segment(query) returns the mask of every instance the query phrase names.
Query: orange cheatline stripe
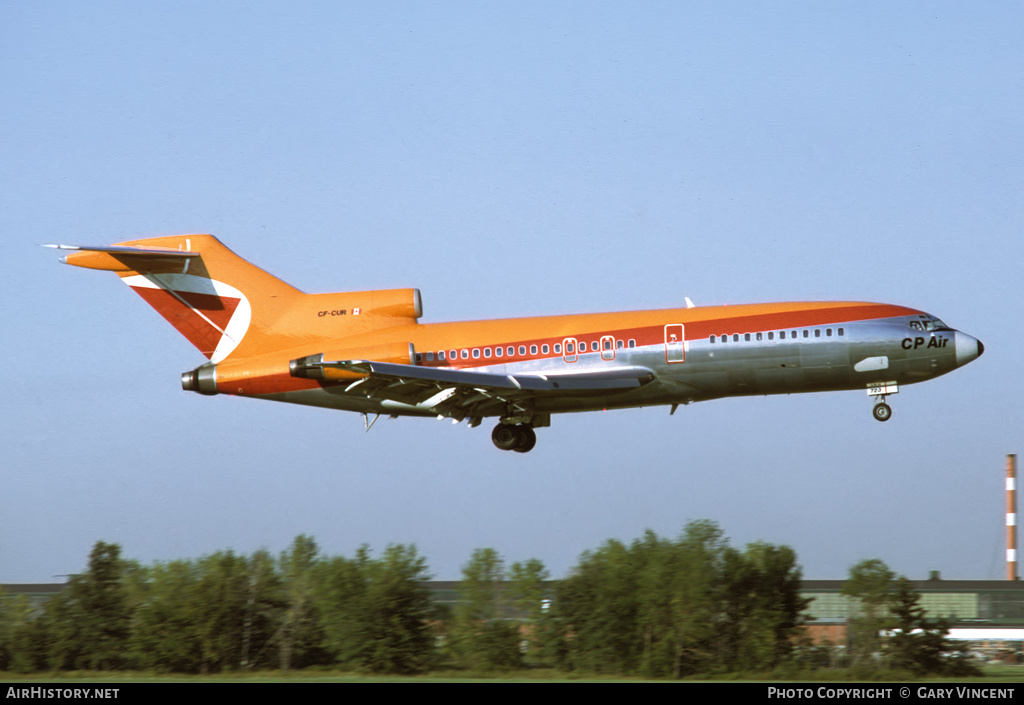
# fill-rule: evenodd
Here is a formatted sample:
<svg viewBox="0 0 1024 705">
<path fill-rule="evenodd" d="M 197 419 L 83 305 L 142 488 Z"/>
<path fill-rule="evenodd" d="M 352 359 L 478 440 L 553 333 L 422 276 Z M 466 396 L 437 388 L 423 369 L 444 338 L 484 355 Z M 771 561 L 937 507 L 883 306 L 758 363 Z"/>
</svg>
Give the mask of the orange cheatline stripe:
<svg viewBox="0 0 1024 705">
<path fill-rule="evenodd" d="M 414 328 L 379 331 L 382 336 L 411 336 L 418 353 L 445 351 L 446 360 L 423 361 L 426 365 L 467 368 L 562 356 L 553 352 L 553 345 L 568 337 L 575 338 L 591 352 L 591 343 L 606 334 L 625 341 L 633 338 L 638 346 L 663 344 L 664 324 L 682 322 L 685 326 L 687 340 L 698 340 L 714 335 L 761 332 L 831 325 L 917 314 L 918 310 L 900 306 L 856 303 L 814 304 L 769 304 L 714 308 L 715 316 L 702 315 L 696 320 L 686 321 L 687 314 L 698 309 L 678 309 L 606 314 L 587 314 L 526 319 L 505 319 L 459 323 L 425 324 Z M 514 354 L 488 358 L 483 356 L 483 349 L 514 347 Z M 646 325 L 621 326 L 629 318 L 644 318 Z M 549 344 L 549 353 L 545 355 L 539 351 L 544 344 Z M 473 348 L 481 350 L 480 358 L 472 357 Z M 461 357 L 462 349 L 470 352 L 468 360 Z M 526 354 L 519 355 L 519 346 L 526 346 Z M 536 354 L 529 353 L 532 345 L 539 347 Z M 453 349 L 459 356 L 453 360 L 449 356 Z"/>
</svg>

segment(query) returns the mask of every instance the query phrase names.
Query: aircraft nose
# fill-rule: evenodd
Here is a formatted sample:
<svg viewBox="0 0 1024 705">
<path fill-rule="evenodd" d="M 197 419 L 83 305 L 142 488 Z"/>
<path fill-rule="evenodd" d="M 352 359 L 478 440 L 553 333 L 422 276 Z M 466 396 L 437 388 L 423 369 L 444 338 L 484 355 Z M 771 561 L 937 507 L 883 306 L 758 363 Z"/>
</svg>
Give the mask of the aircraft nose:
<svg viewBox="0 0 1024 705">
<path fill-rule="evenodd" d="M 958 331 L 955 335 L 955 354 L 957 367 L 963 366 L 981 356 L 984 351 L 984 347 L 982 343 L 974 337 Z"/>
</svg>

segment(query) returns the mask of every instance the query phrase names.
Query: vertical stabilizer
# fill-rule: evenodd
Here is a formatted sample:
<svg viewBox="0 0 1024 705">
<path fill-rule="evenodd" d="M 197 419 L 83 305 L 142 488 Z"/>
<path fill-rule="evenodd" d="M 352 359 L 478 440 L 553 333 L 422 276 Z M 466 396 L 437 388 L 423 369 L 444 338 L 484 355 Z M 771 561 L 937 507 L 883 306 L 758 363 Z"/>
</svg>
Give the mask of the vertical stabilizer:
<svg viewBox="0 0 1024 705">
<path fill-rule="evenodd" d="M 130 241 L 111 246 L 57 246 L 72 252 L 64 257 L 65 263 L 86 268 L 113 271 L 211 361 L 218 363 L 240 347 L 261 348 L 276 321 L 303 293 L 236 255 L 212 235 L 198 234 Z"/>
</svg>

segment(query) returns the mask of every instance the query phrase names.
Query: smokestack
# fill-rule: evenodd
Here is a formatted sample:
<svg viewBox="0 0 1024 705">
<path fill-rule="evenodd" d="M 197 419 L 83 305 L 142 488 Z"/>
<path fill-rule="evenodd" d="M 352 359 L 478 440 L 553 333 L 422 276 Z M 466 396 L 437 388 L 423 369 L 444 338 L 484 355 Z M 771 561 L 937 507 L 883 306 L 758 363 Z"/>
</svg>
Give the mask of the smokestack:
<svg viewBox="0 0 1024 705">
<path fill-rule="evenodd" d="M 1017 580 L 1016 529 L 1016 454 L 1008 454 L 1006 468 L 1006 484 L 1007 506 L 1006 520 L 1007 530 L 1007 580 Z"/>
</svg>

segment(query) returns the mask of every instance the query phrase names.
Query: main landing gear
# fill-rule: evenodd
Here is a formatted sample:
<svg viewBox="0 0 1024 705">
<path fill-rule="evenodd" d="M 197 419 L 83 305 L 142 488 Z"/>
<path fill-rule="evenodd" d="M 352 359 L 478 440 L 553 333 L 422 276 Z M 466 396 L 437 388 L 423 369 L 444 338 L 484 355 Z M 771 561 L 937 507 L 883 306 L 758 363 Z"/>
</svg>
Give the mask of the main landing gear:
<svg viewBox="0 0 1024 705">
<path fill-rule="evenodd" d="M 513 424 L 499 423 L 493 430 L 491 435 L 492 441 L 496 447 L 502 450 L 511 450 L 522 453 L 530 451 L 536 445 L 536 436 L 532 427 L 526 424 Z"/>
</svg>

